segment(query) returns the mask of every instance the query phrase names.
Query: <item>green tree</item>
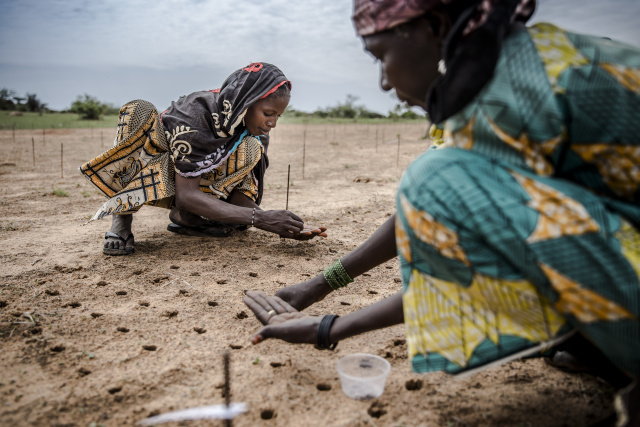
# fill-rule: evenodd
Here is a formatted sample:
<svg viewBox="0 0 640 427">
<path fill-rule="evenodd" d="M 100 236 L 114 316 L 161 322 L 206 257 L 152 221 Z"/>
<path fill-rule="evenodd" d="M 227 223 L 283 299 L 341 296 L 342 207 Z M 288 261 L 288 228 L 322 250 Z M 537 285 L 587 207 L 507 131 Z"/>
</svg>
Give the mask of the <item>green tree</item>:
<svg viewBox="0 0 640 427">
<path fill-rule="evenodd" d="M 70 111 L 80 115 L 82 119 L 91 120 L 99 120 L 101 115 L 103 114 L 106 108 L 105 104 L 99 102 L 97 98 L 94 97 L 87 94 L 83 94 L 85 95 L 78 96 L 76 100 L 71 105 Z"/>
<path fill-rule="evenodd" d="M 13 99 L 15 95 L 15 91 L 4 88 L 0 89 L 0 110 L 13 110 L 15 106 Z"/>
<path fill-rule="evenodd" d="M 26 107 L 28 111 L 35 112 L 41 112 L 45 109 L 46 105 L 47 104 L 43 103 L 38 99 L 36 94 L 27 93 L 26 96 L 27 96 L 26 101 Z"/>
</svg>

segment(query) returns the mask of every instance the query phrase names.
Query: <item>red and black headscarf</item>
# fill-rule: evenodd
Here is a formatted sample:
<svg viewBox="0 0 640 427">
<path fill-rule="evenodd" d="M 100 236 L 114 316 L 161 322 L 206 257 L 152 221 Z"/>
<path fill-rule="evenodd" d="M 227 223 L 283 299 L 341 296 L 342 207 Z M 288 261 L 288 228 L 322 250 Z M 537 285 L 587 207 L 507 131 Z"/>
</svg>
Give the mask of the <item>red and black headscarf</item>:
<svg viewBox="0 0 640 427">
<path fill-rule="evenodd" d="M 499 57 L 502 42 L 514 22 L 526 22 L 535 10 L 537 0 L 354 0 L 354 9 L 353 20 L 357 33 L 363 37 L 385 31 L 426 14 L 438 6 L 460 3 L 464 9 L 453 26 L 446 39 L 442 54 L 446 71 L 432 86 L 426 98 L 427 111 L 431 120 L 436 123 L 440 123 L 463 108 L 482 88 L 492 76 Z"/>
</svg>

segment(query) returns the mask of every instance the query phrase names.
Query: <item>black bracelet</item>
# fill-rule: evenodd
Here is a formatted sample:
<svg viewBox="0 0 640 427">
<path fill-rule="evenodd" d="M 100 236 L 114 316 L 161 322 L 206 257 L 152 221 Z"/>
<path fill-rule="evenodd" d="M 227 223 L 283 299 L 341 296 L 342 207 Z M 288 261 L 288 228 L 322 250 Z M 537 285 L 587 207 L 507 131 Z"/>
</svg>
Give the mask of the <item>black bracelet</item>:
<svg viewBox="0 0 640 427">
<path fill-rule="evenodd" d="M 317 341 L 316 348 L 322 350 L 334 350 L 337 345 L 337 342 L 332 344 L 330 341 L 330 333 L 331 327 L 335 319 L 339 317 L 338 315 L 326 314 L 322 319 L 319 325 L 317 333 Z"/>
</svg>

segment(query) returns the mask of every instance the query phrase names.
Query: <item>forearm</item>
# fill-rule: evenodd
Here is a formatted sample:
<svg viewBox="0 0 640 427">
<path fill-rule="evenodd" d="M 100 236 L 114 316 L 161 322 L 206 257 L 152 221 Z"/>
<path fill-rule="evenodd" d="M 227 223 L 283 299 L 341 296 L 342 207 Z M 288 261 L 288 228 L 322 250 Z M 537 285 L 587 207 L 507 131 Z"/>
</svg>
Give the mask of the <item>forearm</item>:
<svg viewBox="0 0 640 427">
<path fill-rule="evenodd" d="M 370 238 L 361 245 L 341 259 L 342 264 L 352 279 L 371 269 L 397 256 L 396 248 L 395 233 L 395 213 L 378 228 Z"/>
<path fill-rule="evenodd" d="M 398 292 L 390 297 L 345 316 L 337 318 L 332 325 L 329 337 L 332 343 L 357 335 L 367 332 L 392 326 L 404 322 L 402 299 L 402 292 Z"/>
<path fill-rule="evenodd" d="M 253 206 L 249 205 L 245 206 L 228 203 L 213 196 L 205 193 L 199 190 L 193 191 L 181 191 L 176 190 L 176 206 L 187 211 L 203 217 L 204 218 L 225 223 L 251 225 L 253 210 Z"/>
</svg>

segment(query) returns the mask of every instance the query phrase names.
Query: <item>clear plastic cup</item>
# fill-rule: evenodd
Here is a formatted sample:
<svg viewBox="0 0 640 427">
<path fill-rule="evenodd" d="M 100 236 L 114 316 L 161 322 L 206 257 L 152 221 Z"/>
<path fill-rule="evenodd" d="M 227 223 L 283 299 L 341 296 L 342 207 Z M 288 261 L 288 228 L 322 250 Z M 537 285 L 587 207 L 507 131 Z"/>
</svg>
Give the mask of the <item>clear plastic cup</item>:
<svg viewBox="0 0 640 427">
<path fill-rule="evenodd" d="M 391 368 L 389 362 L 381 357 L 369 354 L 358 353 L 346 356 L 338 360 L 337 364 L 337 368 L 340 378 L 343 392 L 349 397 L 360 400 L 365 400 L 380 397 L 384 390 L 386 380 Z"/>
</svg>

